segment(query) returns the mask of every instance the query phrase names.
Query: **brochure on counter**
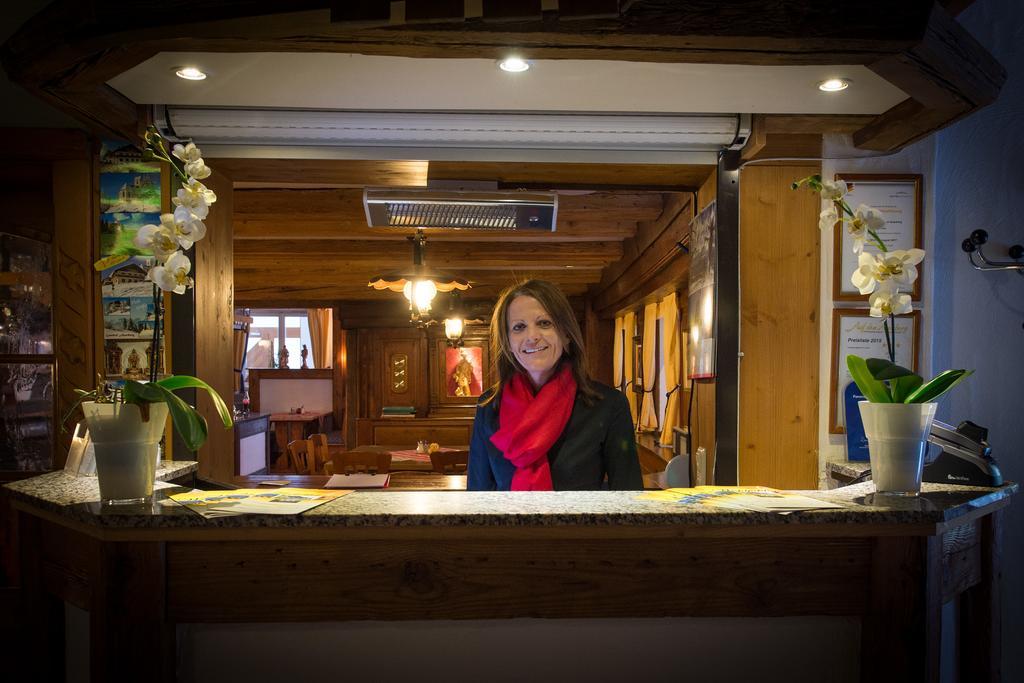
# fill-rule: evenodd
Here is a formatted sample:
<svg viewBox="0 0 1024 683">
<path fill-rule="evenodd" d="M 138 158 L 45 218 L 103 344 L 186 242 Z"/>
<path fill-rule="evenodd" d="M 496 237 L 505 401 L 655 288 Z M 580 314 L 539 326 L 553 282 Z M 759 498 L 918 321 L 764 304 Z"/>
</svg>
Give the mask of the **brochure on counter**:
<svg viewBox="0 0 1024 683">
<path fill-rule="evenodd" d="M 207 518 L 245 514 L 267 514 L 282 515 L 299 514 L 352 492 L 348 490 L 329 490 L 290 488 L 271 490 L 265 488 L 210 491 L 196 490 L 190 492 L 171 495 L 169 499 Z"/>
<path fill-rule="evenodd" d="M 675 488 L 645 493 L 638 497 L 642 500 L 661 501 L 680 504 L 703 505 L 729 509 L 759 512 L 777 512 L 782 513 L 820 509 L 843 508 L 843 505 L 793 493 L 762 487 L 701 486 L 693 488 Z"/>
</svg>

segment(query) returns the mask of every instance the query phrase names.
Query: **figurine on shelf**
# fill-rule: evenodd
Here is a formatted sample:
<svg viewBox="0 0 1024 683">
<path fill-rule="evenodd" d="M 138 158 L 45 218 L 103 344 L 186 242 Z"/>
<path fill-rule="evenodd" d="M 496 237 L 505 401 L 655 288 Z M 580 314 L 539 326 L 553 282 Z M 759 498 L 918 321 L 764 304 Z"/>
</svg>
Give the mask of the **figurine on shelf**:
<svg viewBox="0 0 1024 683">
<path fill-rule="evenodd" d="M 279 356 L 279 368 L 283 369 L 287 369 L 289 366 L 289 352 L 286 346 L 282 345 L 280 349 Z"/>
<path fill-rule="evenodd" d="M 301 364 L 300 369 L 309 369 L 307 363 L 308 355 L 308 351 L 307 347 L 304 343 L 301 348 Z"/>
</svg>

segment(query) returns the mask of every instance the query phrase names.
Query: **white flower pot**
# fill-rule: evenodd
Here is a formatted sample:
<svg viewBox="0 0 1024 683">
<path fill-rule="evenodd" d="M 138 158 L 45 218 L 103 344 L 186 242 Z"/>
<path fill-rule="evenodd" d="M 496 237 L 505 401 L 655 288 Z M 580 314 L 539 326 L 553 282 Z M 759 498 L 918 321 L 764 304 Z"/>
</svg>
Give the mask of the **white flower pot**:
<svg viewBox="0 0 1024 683">
<path fill-rule="evenodd" d="M 101 500 L 107 504 L 122 504 L 143 502 L 152 495 L 157 460 L 159 456 L 159 442 L 163 436 L 168 414 L 167 403 L 148 403 L 149 412 L 148 419 L 143 421 L 139 406 L 134 404 L 85 402 L 83 408 L 95 454 L 96 468 Z"/>
<path fill-rule="evenodd" d="M 925 440 L 930 431 L 937 407 L 936 403 L 907 404 L 897 403 L 876 403 L 860 400 L 859 406 L 869 447 L 872 478 L 879 493 L 902 495 L 915 495 L 920 491 L 925 449 Z"/>
</svg>

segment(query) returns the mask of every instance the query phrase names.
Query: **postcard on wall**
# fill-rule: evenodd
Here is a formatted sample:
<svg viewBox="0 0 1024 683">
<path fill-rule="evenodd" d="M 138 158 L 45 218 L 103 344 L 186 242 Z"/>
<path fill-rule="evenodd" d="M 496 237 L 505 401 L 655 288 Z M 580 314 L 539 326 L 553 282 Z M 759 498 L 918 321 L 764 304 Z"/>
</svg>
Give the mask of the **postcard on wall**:
<svg viewBox="0 0 1024 683">
<path fill-rule="evenodd" d="M 847 355 L 851 354 L 866 358 L 888 359 L 888 354 L 883 323 L 887 319 L 871 317 L 866 309 L 835 309 L 833 313 L 832 336 L 832 353 L 830 395 L 830 433 L 845 433 L 844 397 L 847 387 L 852 381 L 846 362 Z M 895 363 L 917 372 L 920 312 L 915 311 L 911 314 L 895 317 Z"/>
<path fill-rule="evenodd" d="M 845 200 L 855 212 L 862 203 L 879 211 L 885 219 L 885 225 L 877 232 L 889 251 L 920 248 L 922 244 L 920 175 L 864 174 L 847 174 L 839 173 L 834 177 L 847 181 L 850 191 Z M 863 297 L 850 281 L 850 276 L 858 267 L 858 255 L 853 252 L 853 237 L 844 230 L 836 229 L 834 240 L 834 262 L 833 293 L 835 300 L 862 301 Z M 920 300 L 920 275 L 910 296 L 915 302 Z M 866 253 L 878 253 L 879 249 L 868 242 L 863 249 Z"/>
<path fill-rule="evenodd" d="M 717 252 L 716 205 L 713 201 L 692 220 L 690 235 L 690 267 L 688 297 L 688 327 L 690 331 L 687 359 L 687 377 L 693 379 L 711 378 L 715 376 L 714 316 Z"/>
<path fill-rule="evenodd" d="M 148 339 L 134 340 L 130 341 L 107 339 L 104 344 L 105 374 L 109 377 L 137 380 L 144 380 L 148 378 L 153 361 L 152 354 L 152 341 Z M 165 366 L 165 356 L 162 352 L 157 372 L 163 374 Z"/>
<path fill-rule="evenodd" d="M 142 150 L 130 143 L 122 140 L 102 140 L 99 156 L 99 169 L 101 174 L 121 174 L 130 173 L 143 174 L 160 172 L 160 162 L 144 160 Z"/>
<path fill-rule="evenodd" d="M 160 221 L 159 206 L 155 212 L 119 212 L 101 213 L 100 218 L 100 256 L 120 255 L 133 256 L 138 255 L 147 256 L 151 254 L 150 250 L 141 249 L 134 244 L 134 239 L 141 227 L 148 224 L 159 225 Z"/>
<path fill-rule="evenodd" d="M 161 209 L 161 177 L 159 171 L 146 173 L 115 173 L 105 172 L 100 174 L 100 209 L 103 214 L 118 213 L 159 213 Z"/>
</svg>

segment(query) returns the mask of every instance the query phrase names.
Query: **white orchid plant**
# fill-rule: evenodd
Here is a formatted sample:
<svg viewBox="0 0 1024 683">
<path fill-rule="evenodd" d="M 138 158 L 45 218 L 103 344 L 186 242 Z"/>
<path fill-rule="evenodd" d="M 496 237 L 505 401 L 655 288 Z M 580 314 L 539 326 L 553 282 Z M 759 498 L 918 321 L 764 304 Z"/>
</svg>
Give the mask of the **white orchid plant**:
<svg viewBox="0 0 1024 683">
<path fill-rule="evenodd" d="M 84 400 L 115 401 L 139 404 L 142 415 L 148 415 L 147 403 L 166 402 L 176 431 L 190 450 L 197 450 L 205 441 L 209 432 L 205 418 L 172 391 L 180 389 L 202 389 L 208 392 L 225 428 L 233 426 L 231 414 L 222 398 L 210 385 L 197 378 L 182 375 L 159 378 L 161 335 L 162 291 L 183 294 L 194 284 L 190 274 L 192 264 L 186 252 L 207 235 L 205 221 L 217 195 L 200 181 L 212 175 L 202 157 L 201 150 L 192 143 L 176 144 L 169 151 L 166 140 L 151 126 L 145 134 L 144 158 L 166 162 L 181 184 L 173 200 L 174 212 L 160 215 L 160 225 L 142 225 L 134 239 L 135 246 L 152 252 L 156 260 L 147 273 L 147 279 L 153 283 L 154 311 L 153 355 L 148 383 L 126 380 L 123 389 L 115 390 L 101 380 L 96 388 L 89 392 L 79 390 L 79 398 L 69 414 Z M 112 256 L 102 259 L 93 266 L 98 270 L 109 268 L 129 257 Z"/>
<path fill-rule="evenodd" d="M 853 211 L 845 199 L 851 190 L 844 180 L 824 181 L 820 175 L 812 175 L 792 183 L 793 190 L 805 186 L 819 193 L 825 205 L 819 216 L 819 228 L 827 232 L 838 225 L 853 238 L 853 250 L 858 256 L 858 266 L 851 276 L 851 281 L 861 294 L 869 296 L 870 316 L 883 319 L 883 327 L 889 359 L 865 359 L 852 354 L 847 356 L 847 364 L 852 377 L 863 395 L 872 403 L 921 403 L 934 401 L 971 374 L 971 370 L 957 369 L 944 371 L 926 383 L 918 374 L 895 363 L 895 316 L 912 312 L 910 292 L 918 276 L 917 265 L 923 261 L 925 253 L 922 249 L 890 250 L 878 232 L 885 226 L 885 219 L 878 210 L 862 203 Z M 878 249 L 876 253 L 865 251 L 866 243 Z"/>
</svg>

